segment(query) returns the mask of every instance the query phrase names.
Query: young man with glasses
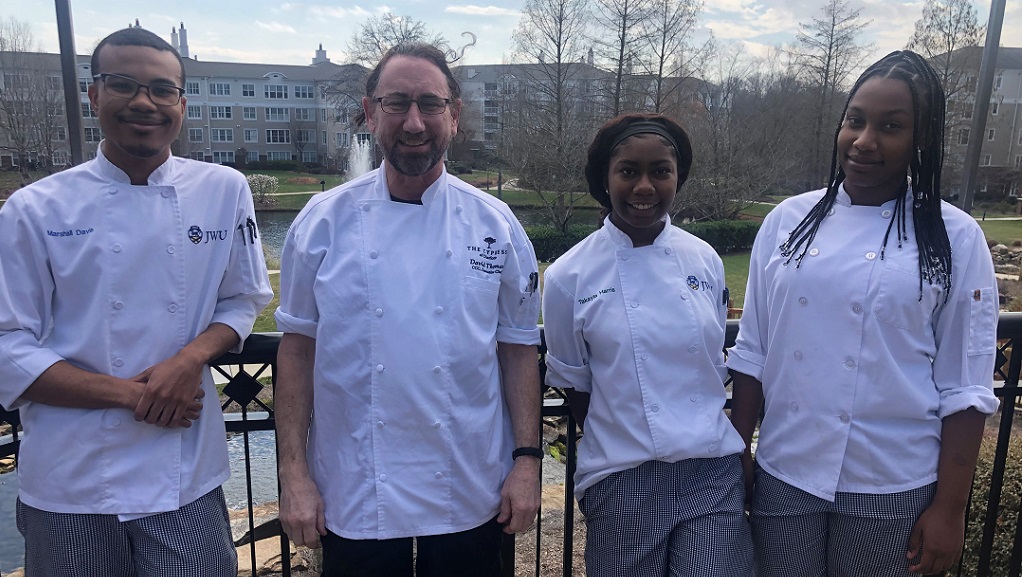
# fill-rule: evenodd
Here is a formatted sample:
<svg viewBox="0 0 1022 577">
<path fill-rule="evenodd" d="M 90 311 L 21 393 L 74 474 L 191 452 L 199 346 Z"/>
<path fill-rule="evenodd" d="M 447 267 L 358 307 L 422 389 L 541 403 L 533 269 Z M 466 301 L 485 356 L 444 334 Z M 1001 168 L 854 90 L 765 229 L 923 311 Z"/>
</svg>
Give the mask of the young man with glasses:
<svg viewBox="0 0 1022 577">
<path fill-rule="evenodd" d="M 146 30 L 131 28 L 112 33 L 96 47 L 91 66 L 96 79 L 87 92 L 105 136 L 94 160 L 46 178 L 15 193 L 0 211 L 0 246 L 13 247 L 0 252 L 0 405 L 20 409 L 24 431 L 18 464 L 19 481 L 18 526 L 26 541 L 26 575 L 47 577 L 71 575 L 201 577 L 235 576 L 237 565 L 221 484 L 230 476 L 224 425 L 208 363 L 230 349 L 239 350 L 258 313 L 272 298 L 255 224 L 251 193 L 243 176 L 230 169 L 171 156 L 170 147 L 180 131 L 184 109 L 182 60 L 169 44 Z"/>
<path fill-rule="evenodd" d="M 460 89 L 439 49 L 423 44 L 402 44 L 390 50 L 369 76 L 362 109 L 385 160 L 380 168 L 313 199 L 296 219 L 286 239 L 281 261 L 281 305 L 275 317 L 284 334 L 279 352 L 276 397 L 283 527 L 295 544 L 324 548 L 324 576 L 453 577 L 498 577 L 501 567 L 501 535 L 526 530 L 533 521 L 539 504 L 540 402 L 537 356 L 539 304 L 537 262 L 524 230 L 505 204 L 446 173 L 442 158 L 457 130 L 461 108 Z"/>
</svg>

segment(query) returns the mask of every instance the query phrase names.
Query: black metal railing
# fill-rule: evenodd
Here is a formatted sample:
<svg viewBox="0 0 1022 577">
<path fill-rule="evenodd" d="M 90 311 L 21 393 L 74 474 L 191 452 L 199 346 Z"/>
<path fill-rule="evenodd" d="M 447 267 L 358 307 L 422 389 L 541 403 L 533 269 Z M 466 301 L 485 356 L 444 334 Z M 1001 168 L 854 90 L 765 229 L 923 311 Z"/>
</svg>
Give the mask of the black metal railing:
<svg viewBox="0 0 1022 577">
<path fill-rule="evenodd" d="M 999 413 L 990 419 L 997 424 L 997 432 L 984 442 L 992 445 L 992 465 L 978 471 L 969 505 L 966 551 L 956 575 L 1019 577 L 1022 566 L 1022 523 L 1016 522 L 1022 509 L 1022 464 L 1022 449 L 1017 452 L 1011 443 L 1015 426 L 1014 416 L 1019 396 L 1019 377 L 1022 370 L 1022 355 L 1012 355 L 1014 342 L 1022 340 L 1022 313 L 1001 313 L 998 325 L 998 350 L 994 369 L 995 391 L 1001 402 Z M 249 535 L 258 535 L 253 514 L 253 491 L 249 434 L 255 431 L 272 431 L 274 427 L 273 405 L 262 400 L 267 385 L 271 390 L 275 384 L 276 354 L 280 336 L 272 332 L 250 335 L 242 353 L 225 355 L 217 360 L 213 370 L 229 380 L 223 391 L 227 399 L 223 404 L 228 432 L 242 435 L 244 446 Z M 572 479 L 574 472 L 576 442 L 580 434 L 563 391 L 551 389 L 545 393 L 542 413 L 545 423 L 553 420 L 566 425 L 565 445 L 566 473 L 563 516 L 561 575 L 571 577 L 574 572 L 574 550 L 583 545 L 574 543 L 575 506 Z M 10 412 L 0 409 L 0 425 L 9 424 L 11 429 L 5 434 L 0 433 L 0 458 L 16 455 L 19 443 L 19 420 L 17 411 Z M 285 577 L 291 574 L 290 547 L 278 524 L 270 524 L 269 531 L 280 546 L 281 572 Z M 515 540 L 509 537 L 505 544 L 505 577 L 528 573 L 515 569 Z M 541 575 L 540 557 L 545 546 L 555 546 L 543 543 L 542 518 L 540 514 L 535 531 L 535 576 Z M 256 569 L 256 536 L 239 546 L 239 557 L 248 556 L 252 569 Z M 728 320 L 726 346 L 733 344 L 738 328 L 738 320 Z M 540 375 L 545 374 L 545 346 L 540 346 Z M 1006 491 L 1006 479 L 1013 481 Z M 0 522 L 13 523 L 12 518 Z"/>
</svg>

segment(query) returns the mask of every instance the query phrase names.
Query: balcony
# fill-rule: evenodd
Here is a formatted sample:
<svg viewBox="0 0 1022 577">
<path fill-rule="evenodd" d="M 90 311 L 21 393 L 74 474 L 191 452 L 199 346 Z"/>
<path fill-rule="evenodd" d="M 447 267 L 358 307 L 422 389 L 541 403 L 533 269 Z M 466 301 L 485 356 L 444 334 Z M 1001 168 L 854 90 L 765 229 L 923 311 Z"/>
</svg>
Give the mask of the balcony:
<svg viewBox="0 0 1022 577">
<path fill-rule="evenodd" d="M 998 352 L 993 374 L 996 393 L 1001 402 L 999 413 L 990 417 L 968 511 L 966 552 L 955 574 L 983 577 L 994 575 L 1018 575 L 1022 564 L 1022 524 L 1015 524 L 1022 507 L 1018 498 L 1022 488 L 1022 465 L 1012 441 L 1017 436 L 1013 422 L 1018 401 L 1022 355 L 1012 355 L 1014 341 L 1022 338 L 1022 313 L 1001 313 L 998 326 Z M 299 571 L 294 562 L 302 562 L 302 554 L 296 554 L 265 507 L 251 506 L 267 499 L 254 497 L 253 463 L 268 458 L 253 447 L 252 439 L 272 434 L 274 423 L 272 402 L 265 402 L 272 392 L 279 334 L 252 334 L 241 353 L 220 357 L 213 371 L 227 381 L 222 407 L 233 444 L 240 439 L 234 482 L 244 487 L 240 492 L 247 504 L 234 514 L 245 536 L 238 540 L 240 575 L 251 575 L 251 567 L 266 567 L 267 549 L 273 559 L 272 570 L 260 569 L 259 575 L 291 575 Z M 575 448 L 579 433 L 562 391 L 551 389 L 545 391 L 542 413 L 545 438 L 563 442 L 565 485 L 544 485 L 544 506 L 534 530 L 505 539 L 505 576 L 531 576 L 542 577 L 584 575 L 580 554 L 584 546 L 584 528 L 577 517 L 571 481 L 574 472 Z M 0 410 L 0 431 L 0 459 L 15 457 L 19 446 L 18 413 Z M 728 320 L 726 346 L 732 345 L 737 332 L 738 320 Z M 542 346 L 539 359 L 541 376 L 546 373 Z M 275 479 L 269 479 L 273 501 L 277 496 Z M 0 518 L 0 523 L 13 528 L 14 518 Z M 269 515 L 269 520 L 256 518 Z"/>
</svg>

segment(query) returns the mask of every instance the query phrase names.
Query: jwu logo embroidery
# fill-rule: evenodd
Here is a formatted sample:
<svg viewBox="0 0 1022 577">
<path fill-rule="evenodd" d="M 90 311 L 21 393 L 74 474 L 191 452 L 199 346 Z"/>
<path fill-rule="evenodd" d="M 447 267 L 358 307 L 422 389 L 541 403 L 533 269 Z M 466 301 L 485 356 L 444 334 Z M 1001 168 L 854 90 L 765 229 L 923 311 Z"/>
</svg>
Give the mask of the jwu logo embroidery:
<svg viewBox="0 0 1022 577">
<path fill-rule="evenodd" d="M 216 230 L 209 230 L 203 231 L 199 226 L 193 225 L 188 229 L 187 234 L 188 238 L 193 244 L 197 245 L 214 241 L 225 241 L 228 237 L 228 229 Z"/>
<path fill-rule="evenodd" d="M 701 281 L 694 275 L 689 275 L 687 278 L 687 283 L 690 289 L 694 290 L 713 291 L 713 285 L 705 281 Z"/>
</svg>

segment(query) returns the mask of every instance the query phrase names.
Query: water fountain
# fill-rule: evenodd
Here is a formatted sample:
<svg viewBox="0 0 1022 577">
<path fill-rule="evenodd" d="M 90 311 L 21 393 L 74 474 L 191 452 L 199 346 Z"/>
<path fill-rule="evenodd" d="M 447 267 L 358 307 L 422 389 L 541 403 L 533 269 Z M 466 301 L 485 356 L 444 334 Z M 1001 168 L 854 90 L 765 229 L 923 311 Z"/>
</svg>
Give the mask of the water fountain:
<svg viewBox="0 0 1022 577">
<path fill-rule="evenodd" d="M 349 159 L 348 177 L 350 181 L 372 170 L 373 154 L 373 144 L 368 140 L 356 139 L 349 150 Z"/>
</svg>

